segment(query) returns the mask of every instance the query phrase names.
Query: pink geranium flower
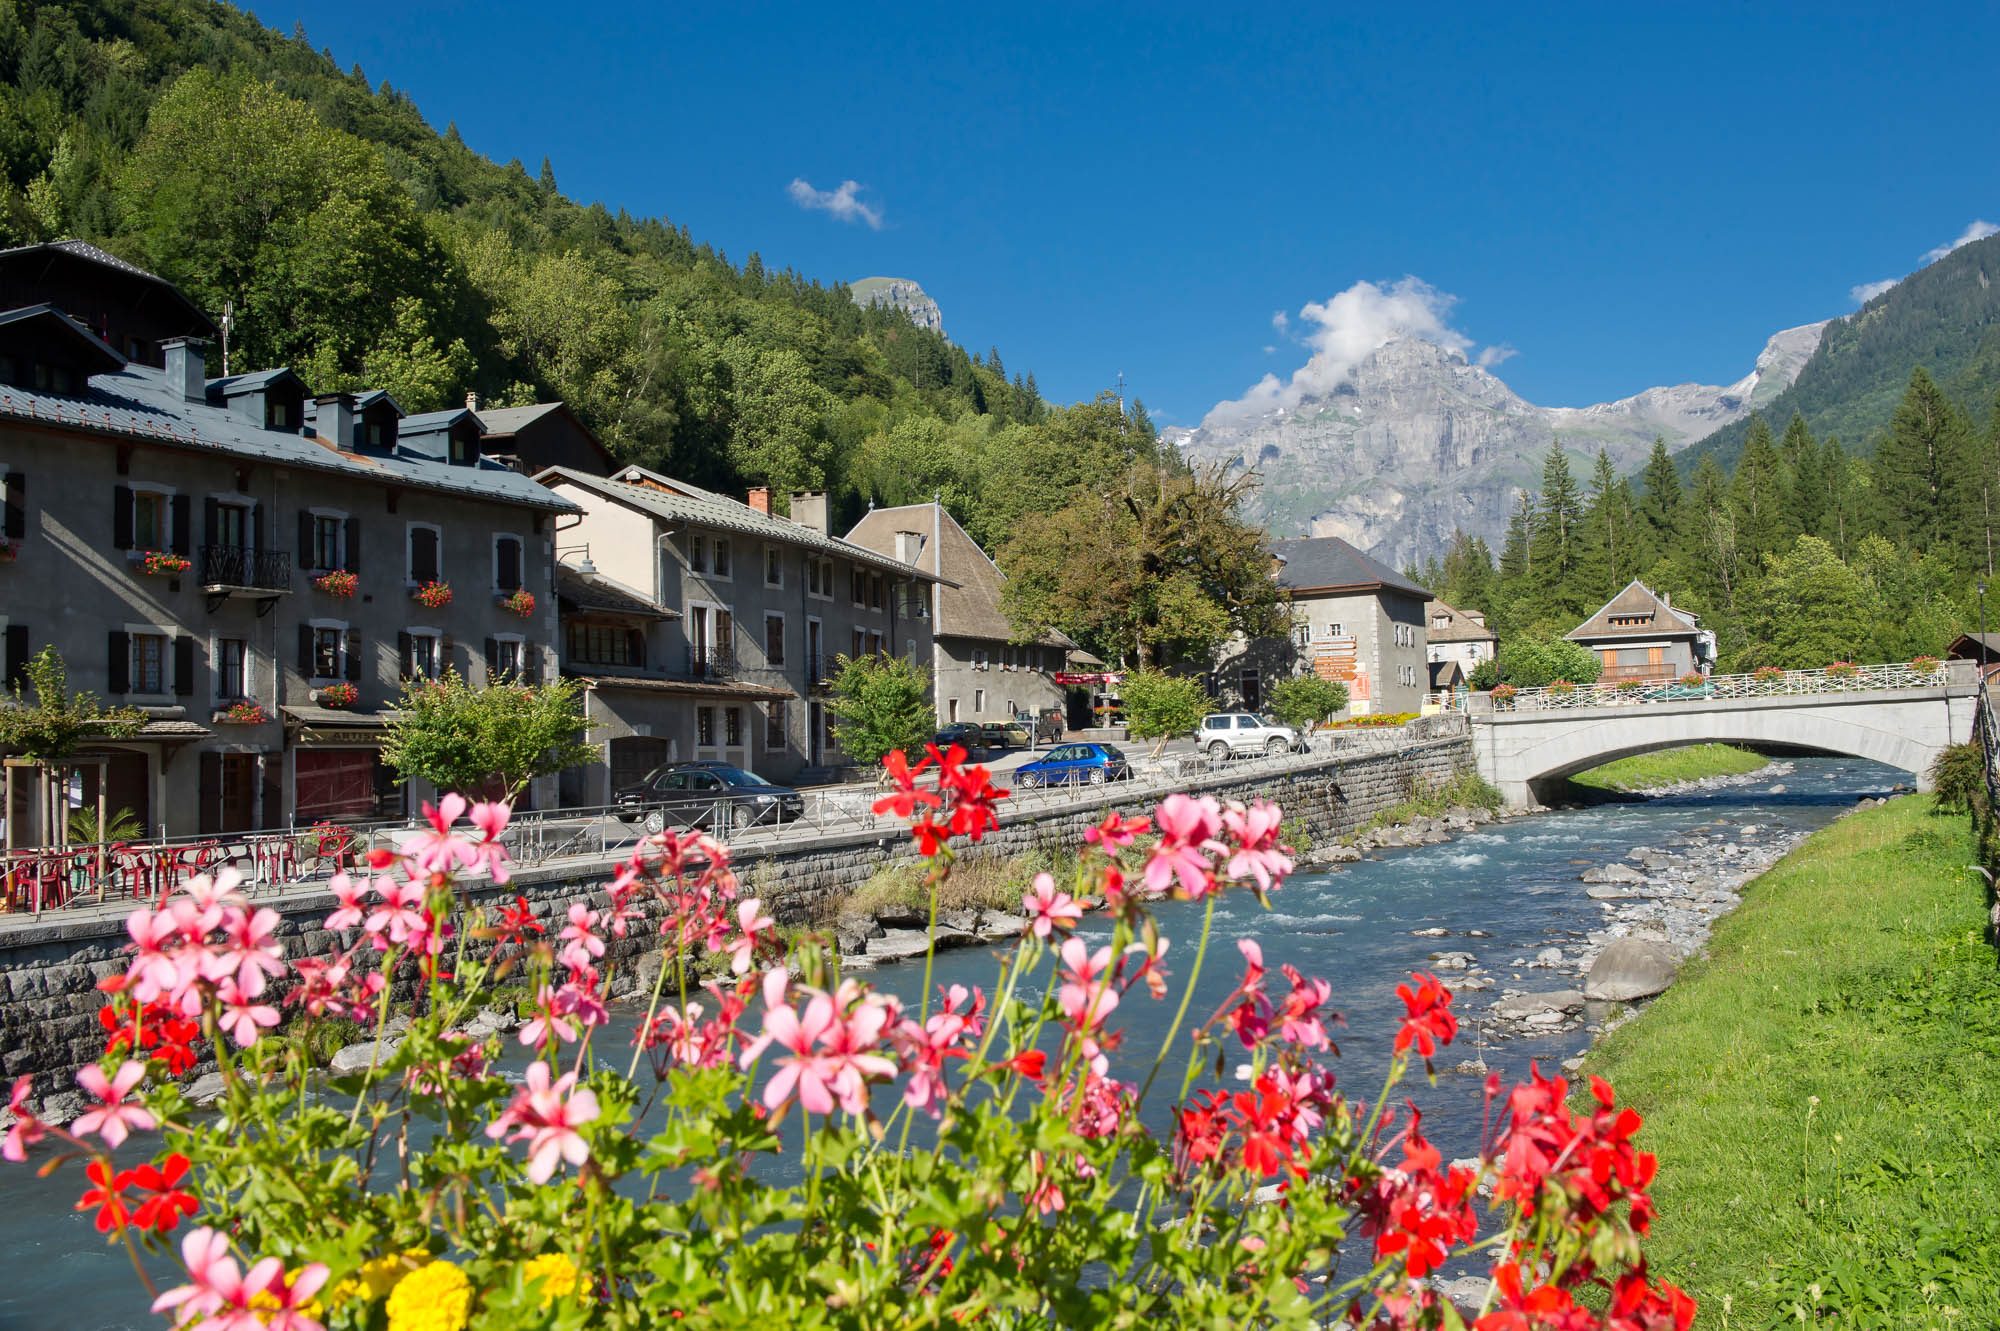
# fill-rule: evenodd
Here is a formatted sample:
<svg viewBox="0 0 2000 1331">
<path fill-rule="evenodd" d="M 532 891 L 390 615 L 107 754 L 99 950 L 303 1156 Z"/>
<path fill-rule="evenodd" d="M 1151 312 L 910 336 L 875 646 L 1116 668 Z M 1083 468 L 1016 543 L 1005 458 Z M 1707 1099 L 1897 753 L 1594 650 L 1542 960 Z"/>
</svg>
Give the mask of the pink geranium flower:
<svg viewBox="0 0 2000 1331">
<path fill-rule="evenodd" d="M 245 993 L 232 976 L 224 979 L 217 986 L 216 997 L 222 1009 L 219 1023 L 222 1029 L 230 1034 L 239 1047 L 247 1048 L 255 1044 L 262 1030 L 278 1025 L 279 1013 L 275 1007 L 255 1002 L 255 996 Z"/>
<path fill-rule="evenodd" d="M 1110 947 L 1102 947 L 1093 954 L 1083 939 L 1072 937 L 1063 944 L 1060 954 L 1065 980 L 1058 992 L 1058 1004 L 1068 1020 L 1080 1030 L 1087 1031 L 1096 1027 L 1118 1006 L 1119 996 L 1111 986 L 1109 971 L 1112 955 Z"/>
<path fill-rule="evenodd" d="M 467 801 L 456 792 L 445 795 L 435 807 L 426 801 L 422 811 L 432 830 L 427 832 L 419 831 L 402 846 L 403 853 L 423 875 L 449 874 L 458 869 L 472 870 L 482 862 L 482 856 L 469 841 L 453 832 L 452 828 L 467 810 Z"/>
<path fill-rule="evenodd" d="M 31 1089 L 32 1078 L 24 1075 L 16 1079 L 12 1088 L 8 1107 L 13 1119 L 0 1146 L 0 1158 L 16 1163 L 25 1162 L 27 1149 L 47 1135 L 47 1126 L 27 1108 L 26 1102 Z"/>
<path fill-rule="evenodd" d="M 116 1148 L 124 1142 L 131 1131 L 147 1131 L 157 1127 L 157 1121 L 149 1111 L 127 1097 L 145 1076 L 144 1064 L 126 1059 L 113 1077 L 108 1078 L 97 1064 L 87 1065 L 77 1073 L 77 1082 L 99 1102 L 77 1118 L 71 1126 L 76 1135 L 99 1134 L 109 1146 Z"/>
<path fill-rule="evenodd" d="M 183 941 L 180 923 L 170 912 L 140 908 L 126 918 L 126 930 L 132 941 L 135 953 L 126 973 L 134 998 L 141 1003 L 149 1003 L 179 990 L 183 982 L 183 967 L 176 954 Z"/>
<path fill-rule="evenodd" d="M 328 885 L 339 903 L 338 908 L 326 918 L 324 927 L 330 930 L 342 930 L 360 927 L 365 919 L 364 897 L 366 889 L 364 884 L 354 881 L 345 871 L 334 873 Z"/>
<path fill-rule="evenodd" d="M 731 969 L 734 974 L 746 975 L 752 966 L 756 949 L 768 936 L 768 931 L 775 929 L 775 920 L 761 913 L 761 901 L 757 898 L 746 898 L 737 903 L 737 921 L 740 932 L 723 948 L 732 955 Z"/>
<path fill-rule="evenodd" d="M 470 821 L 482 832 L 483 840 L 469 844 L 472 851 L 487 870 L 495 883 L 504 884 L 511 879 L 510 854 L 500 840 L 511 819 L 511 807 L 505 803 L 496 801 L 473 804 L 469 813 Z"/>
<path fill-rule="evenodd" d="M 1023 906 L 1030 917 L 1030 928 L 1037 938 L 1047 940 L 1056 929 L 1070 930 L 1084 914 L 1081 904 L 1057 887 L 1051 874 L 1044 872 L 1036 875 L 1032 882 L 1032 890 L 1022 897 Z"/>
<path fill-rule="evenodd" d="M 1085 831 L 1085 842 L 1098 846 L 1107 854 L 1111 854 L 1132 844 L 1135 838 L 1150 830 L 1151 822 L 1143 817 L 1128 820 L 1115 810 L 1107 813 L 1100 824 Z"/>
<path fill-rule="evenodd" d="M 1151 895 L 1161 895 L 1178 885 L 1183 896 L 1199 900 L 1214 888 L 1213 855 L 1227 849 L 1214 839 L 1220 828 L 1220 807 L 1213 797 L 1192 798 L 1181 793 L 1168 796 L 1157 808 L 1155 821 L 1161 836 L 1147 860 L 1143 874 L 1144 889 Z"/>
<path fill-rule="evenodd" d="M 1293 862 L 1280 840 L 1282 814 L 1278 805 L 1259 799 L 1246 808 L 1232 803 L 1222 817 L 1232 844 L 1225 871 L 1234 880 L 1253 879 L 1262 893 L 1282 884 L 1293 868 Z"/>
<path fill-rule="evenodd" d="M 528 1178 L 537 1185 L 547 1182 L 562 1161 L 580 1167 L 589 1157 L 588 1143 L 576 1129 L 599 1118 L 600 1107 L 592 1090 L 577 1087 L 574 1072 L 553 1081 L 547 1064 L 537 1061 L 528 1067 L 525 1086 L 502 1116 L 486 1129 L 488 1136 L 528 1142 Z"/>
<path fill-rule="evenodd" d="M 151 1308 L 156 1313 L 178 1308 L 176 1324 L 183 1325 L 219 1312 L 228 1307 L 246 1308 L 250 1294 L 224 1234 L 206 1226 L 193 1229 L 182 1241 L 183 1259 L 188 1271 L 189 1283 L 170 1289 L 158 1296 Z"/>
<path fill-rule="evenodd" d="M 600 917 L 584 901 L 572 902 L 568 915 L 568 924 L 559 932 L 563 945 L 559 958 L 563 965 L 573 970 L 590 967 L 594 959 L 604 955 L 605 944 L 594 931 Z"/>
<path fill-rule="evenodd" d="M 382 901 L 369 912 L 365 925 L 377 949 L 386 951 L 391 944 L 408 944 L 427 933 L 429 926 L 423 915 L 427 888 L 420 882 L 395 882 L 387 877 L 375 880 L 375 889 Z"/>
<path fill-rule="evenodd" d="M 255 997 L 263 992 L 267 976 L 284 974 L 283 948 L 274 935 L 281 920 L 276 911 L 261 907 L 252 912 L 240 906 L 230 906 L 223 910 L 221 923 L 224 939 L 209 952 L 202 964 L 202 975 L 214 983 L 230 978 L 246 996 Z"/>
</svg>

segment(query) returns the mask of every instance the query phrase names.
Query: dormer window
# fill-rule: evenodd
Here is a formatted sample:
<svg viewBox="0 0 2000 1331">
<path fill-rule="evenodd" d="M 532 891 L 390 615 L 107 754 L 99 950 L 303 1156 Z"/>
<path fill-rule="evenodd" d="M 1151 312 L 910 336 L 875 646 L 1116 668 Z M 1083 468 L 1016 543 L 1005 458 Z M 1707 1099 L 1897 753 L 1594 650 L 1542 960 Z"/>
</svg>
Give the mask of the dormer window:
<svg viewBox="0 0 2000 1331">
<path fill-rule="evenodd" d="M 366 424 L 365 441 L 368 447 L 376 449 L 386 447 L 388 439 L 384 424 L 378 420 L 371 420 Z"/>
<path fill-rule="evenodd" d="M 284 430 L 296 428 L 297 422 L 293 415 L 290 402 L 276 400 L 267 400 L 265 408 L 265 428 Z"/>
</svg>

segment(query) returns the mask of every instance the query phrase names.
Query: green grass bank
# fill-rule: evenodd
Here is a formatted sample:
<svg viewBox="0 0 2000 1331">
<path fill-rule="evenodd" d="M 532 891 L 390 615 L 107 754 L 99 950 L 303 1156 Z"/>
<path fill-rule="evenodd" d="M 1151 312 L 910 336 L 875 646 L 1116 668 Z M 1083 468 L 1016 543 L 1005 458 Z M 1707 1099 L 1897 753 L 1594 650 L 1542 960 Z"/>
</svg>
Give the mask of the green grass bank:
<svg viewBox="0 0 2000 1331">
<path fill-rule="evenodd" d="M 1622 793 L 1652 789 L 1683 781 L 1754 772 L 1768 765 L 1769 760 L 1762 755 L 1729 744 L 1705 743 L 1620 759 L 1568 778 L 1573 784 L 1591 789 Z"/>
<path fill-rule="evenodd" d="M 1745 889 L 1742 907 L 1717 923 L 1706 957 L 1690 961 L 1680 981 L 1638 1019 L 1611 1034 L 1590 1056 L 1587 1070 L 1607 1078 L 1647 1119 L 1640 1141 L 1660 1157 L 1653 1270 L 1699 1296 L 1702 1327 L 1970 1328 L 2000 1326 L 2000 969 L 1984 935 L 1985 895 L 1966 818 L 1933 815 L 1929 796 L 1911 796 L 1848 817 L 1816 834 Z"/>
</svg>

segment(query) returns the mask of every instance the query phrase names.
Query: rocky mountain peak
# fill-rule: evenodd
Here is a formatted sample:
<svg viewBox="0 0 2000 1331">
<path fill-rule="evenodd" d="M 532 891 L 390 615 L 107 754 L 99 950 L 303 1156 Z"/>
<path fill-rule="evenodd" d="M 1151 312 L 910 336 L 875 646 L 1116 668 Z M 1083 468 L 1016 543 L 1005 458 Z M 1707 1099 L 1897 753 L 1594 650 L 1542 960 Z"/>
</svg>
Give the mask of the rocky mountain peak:
<svg viewBox="0 0 2000 1331">
<path fill-rule="evenodd" d="M 850 291 L 855 302 L 863 306 L 880 305 L 901 310 L 907 314 L 917 326 L 942 335 L 944 331 L 940 307 L 916 281 L 904 278 L 875 276 L 861 279 L 850 284 Z"/>
</svg>

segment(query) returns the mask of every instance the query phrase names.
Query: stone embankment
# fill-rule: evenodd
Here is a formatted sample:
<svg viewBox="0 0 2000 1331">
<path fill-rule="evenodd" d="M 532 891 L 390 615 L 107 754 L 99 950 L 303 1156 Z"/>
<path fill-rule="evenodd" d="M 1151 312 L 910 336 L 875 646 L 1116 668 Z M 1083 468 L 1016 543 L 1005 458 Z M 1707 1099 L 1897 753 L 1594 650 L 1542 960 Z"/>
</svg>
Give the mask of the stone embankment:
<svg viewBox="0 0 2000 1331">
<path fill-rule="evenodd" d="M 73 1072 L 102 1053 L 98 980 L 126 969 L 125 905 L 37 918 L 0 917 L 0 1076 L 33 1075 L 46 1112 L 58 1115 L 73 1092 Z M 1357 832 L 1422 788 L 1440 787 L 1473 765 L 1470 739 L 1459 735 L 1415 740 L 1400 748 L 1347 756 L 1314 755 L 1273 774 L 1261 765 L 1243 773 L 1226 768 L 1189 778 L 1182 788 L 1227 799 L 1269 798 L 1283 805 L 1288 826 L 1300 828 L 1318 844 Z M 911 841 L 902 826 L 886 821 L 877 827 L 832 833 L 810 841 L 739 846 L 735 861 L 743 895 L 758 895 L 781 922 L 833 921 L 843 899 L 885 867 L 915 862 Z M 1160 792 L 1113 787 L 1082 791 L 1074 802 L 1008 809 L 972 855 L 1004 857 L 1075 847 L 1109 807 L 1141 808 Z M 539 919 L 559 921 L 578 899 L 603 907 L 615 863 L 597 858 L 521 871 L 505 888 L 478 882 L 467 891 L 475 906 L 526 896 Z M 289 958 L 328 957 L 350 942 L 323 928 L 336 903 L 330 892 L 311 886 L 256 898 L 280 914 L 278 932 Z M 653 935 L 642 927 L 611 943 L 605 961 L 616 996 L 652 979 L 642 960 L 653 946 Z M 944 920 L 956 938 L 996 937 L 1017 926 L 1003 916 Z M 873 955 L 916 946 L 905 934 L 879 949 L 871 939 L 864 950 Z M 398 975 L 398 986 L 413 986 L 413 976 Z"/>
</svg>

